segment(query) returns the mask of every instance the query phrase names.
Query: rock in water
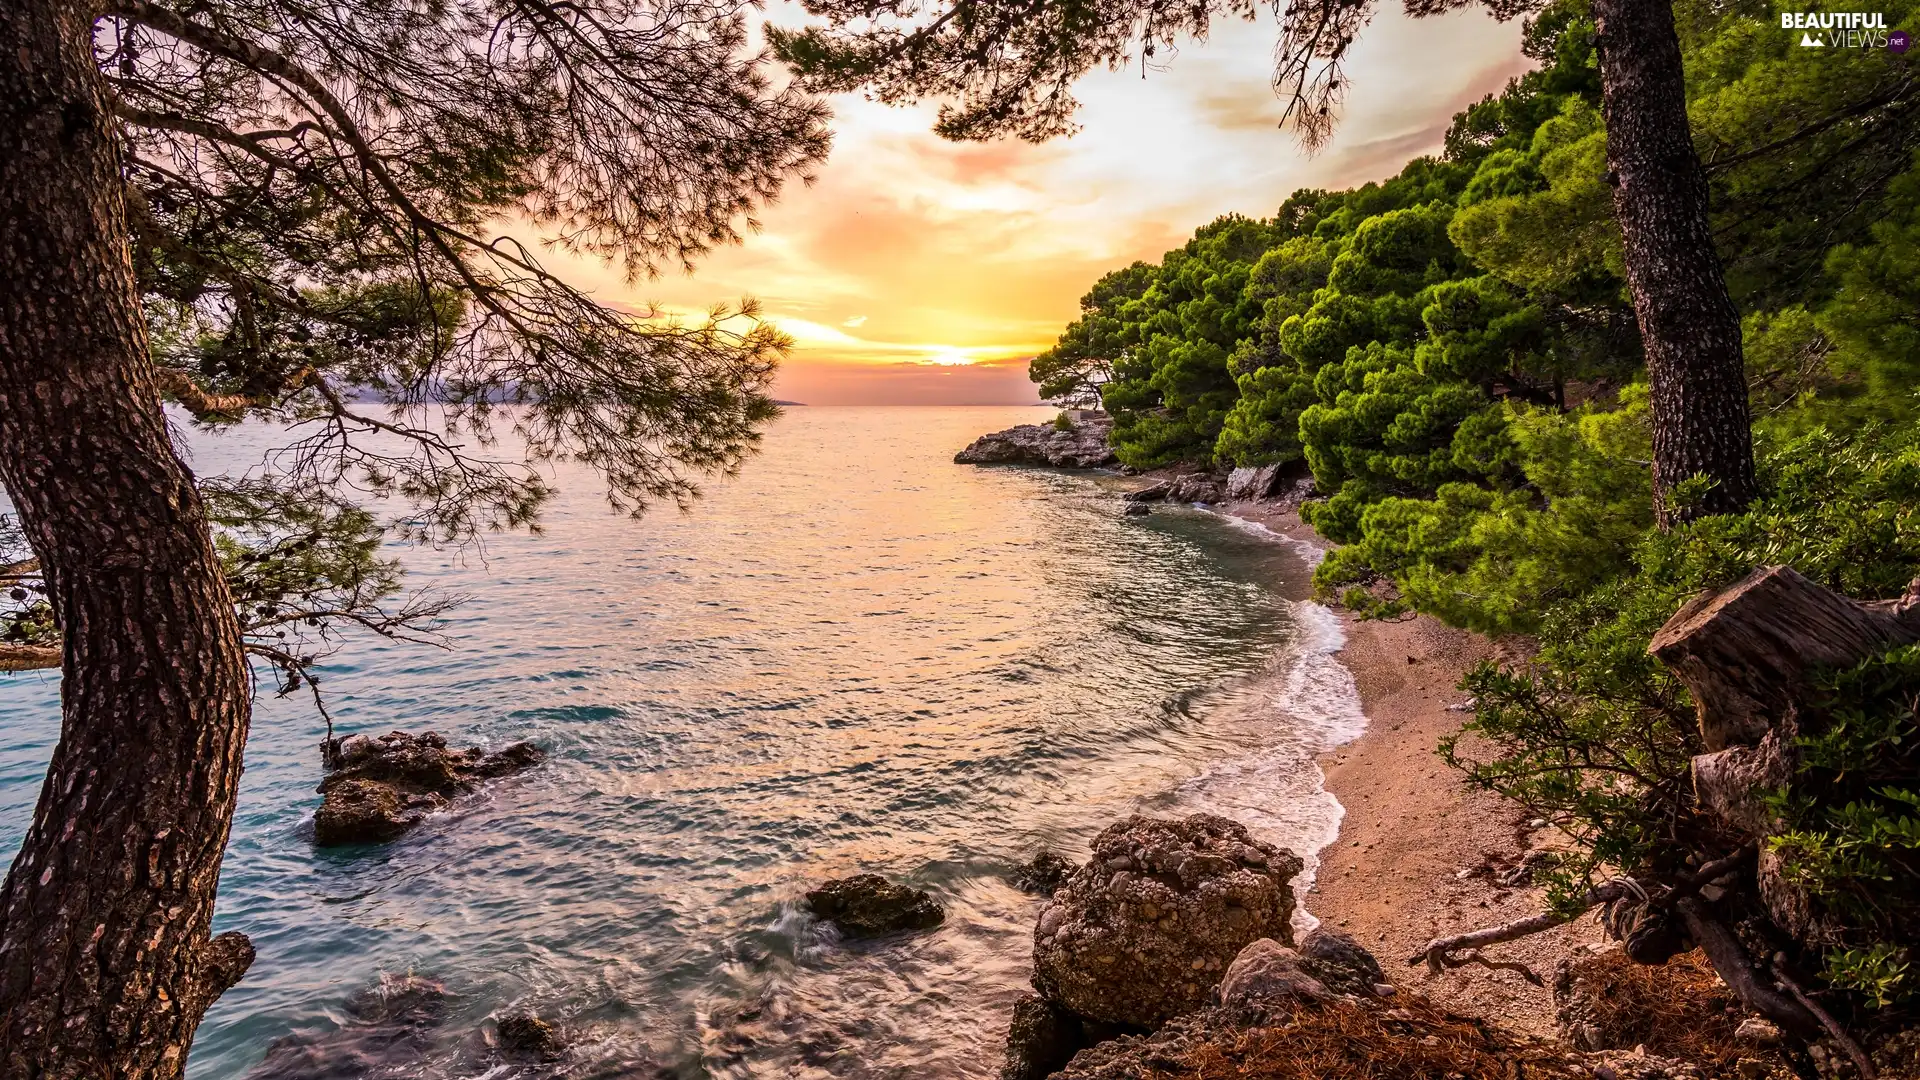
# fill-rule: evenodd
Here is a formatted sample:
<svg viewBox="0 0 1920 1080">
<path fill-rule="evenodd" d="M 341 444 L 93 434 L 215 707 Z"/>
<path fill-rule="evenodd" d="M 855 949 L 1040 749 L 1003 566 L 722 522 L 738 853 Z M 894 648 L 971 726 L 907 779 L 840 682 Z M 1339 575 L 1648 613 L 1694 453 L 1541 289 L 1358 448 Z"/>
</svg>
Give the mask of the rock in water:
<svg viewBox="0 0 1920 1080">
<path fill-rule="evenodd" d="M 562 1047 L 559 1035 L 551 1025 L 532 1013 L 514 1013 L 501 1017 L 496 1024 L 500 1049 L 506 1054 L 545 1057 L 558 1053 Z"/>
<path fill-rule="evenodd" d="M 1013 884 L 1022 891 L 1041 896 L 1050 896 L 1062 886 L 1076 869 L 1073 863 L 1056 853 L 1044 851 L 1016 869 Z"/>
<path fill-rule="evenodd" d="M 956 455 L 957 464 L 1018 464 L 1067 468 L 1094 468 L 1114 464 L 1117 460 L 1107 440 L 1112 428 L 1112 420 L 1103 413 L 1078 412 L 1070 414 L 1073 426 L 1063 430 L 1051 424 L 1023 425 L 982 436 Z"/>
<path fill-rule="evenodd" d="M 416 735 L 397 731 L 378 737 L 352 735 L 333 744 L 335 768 L 317 787 L 324 800 L 315 817 L 315 843 L 321 846 L 385 842 L 404 834 L 454 797 L 471 792 L 480 781 L 507 775 L 537 764 L 545 755 L 530 743 L 516 743 L 490 755 L 478 747 L 449 751 L 445 739 L 434 731 Z"/>
<path fill-rule="evenodd" d="M 809 906 L 820 919 L 833 922 L 846 937 L 861 938 L 901 931 L 929 929 L 944 922 L 944 910 L 927 892 L 894 884 L 877 875 L 867 874 L 828 882 L 805 895 Z"/>
<path fill-rule="evenodd" d="M 1244 947 L 1264 937 L 1291 944 L 1292 880 L 1302 869 L 1302 861 L 1291 853 L 1253 839 L 1243 825 L 1204 813 L 1176 821 L 1135 816 L 1107 827 L 1093 843 L 1093 856 L 1041 912 L 1035 930 L 1033 983 L 1044 998 L 1088 1019 L 1151 1028 L 1206 1004 L 1228 967 Z"/>
<path fill-rule="evenodd" d="M 315 842 L 322 846 L 386 842 L 397 838 L 418 824 L 437 801 L 427 806 L 410 807 L 407 800 L 394 787 L 376 781 L 348 779 L 328 787 L 322 804 L 315 814 Z"/>
</svg>

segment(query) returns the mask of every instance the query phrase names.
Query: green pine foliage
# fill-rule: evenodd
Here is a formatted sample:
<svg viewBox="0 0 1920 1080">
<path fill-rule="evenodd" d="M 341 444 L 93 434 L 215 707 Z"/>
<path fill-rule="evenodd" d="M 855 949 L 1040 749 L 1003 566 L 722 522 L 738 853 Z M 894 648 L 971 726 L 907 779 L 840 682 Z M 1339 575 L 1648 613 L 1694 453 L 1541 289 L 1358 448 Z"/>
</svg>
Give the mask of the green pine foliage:
<svg viewBox="0 0 1920 1080">
<path fill-rule="evenodd" d="M 1525 635 L 1530 662 L 1472 672 L 1476 717 L 1441 752 L 1472 783 L 1511 798 L 1565 830 L 1578 844 L 1547 876 L 1553 902 L 1572 910 L 1601 869 L 1669 880 L 1726 849 L 1692 799 L 1688 762 L 1703 749 L 1686 689 L 1645 652 L 1649 638 L 1685 600 L 1767 564 L 1789 564 L 1824 586 L 1864 600 L 1899 597 L 1920 566 L 1920 68 L 1885 49 L 1802 49 L 1771 4 L 1676 3 L 1696 144 L 1711 178 L 1716 242 L 1743 325 L 1762 497 L 1747 510 L 1657 531 L 1651 510 L 1648 391 L 1608 183 L 1591 10 L 1585 0 L 1554 0 L 1527 23 L 1523 46 L 1540 67 L 1456 116 L 1440 157 L 1413 160 L 1395 177 L 1345 192 L 1299 191 L 1267 221 L 1222 217 L 1157 265 L 1139 263 L 1101 282 L 1055 353 L 1097 357 L 1119 457 L 1132 466 L 1290 464 L 1313 475 L 1321 495 L 1302 512 L 1337 547 L 1318 568 L 1317 585 L 1370 616 L 1422 612 L 1491 635 Z M 1808 715 L 1803 773 L 1778 797 L 1789 826 L 1775 852 L 1842 934 L 1803 945 L 1830 985 L 1866 1008 L 1920 999 L 1911 950 L 1920 909 L 1919 650 L 1909 648 L 1830 676 Z M 1885 5 L 1889 26 L 1920 23 L 1920 1 Z"/>
</svg>

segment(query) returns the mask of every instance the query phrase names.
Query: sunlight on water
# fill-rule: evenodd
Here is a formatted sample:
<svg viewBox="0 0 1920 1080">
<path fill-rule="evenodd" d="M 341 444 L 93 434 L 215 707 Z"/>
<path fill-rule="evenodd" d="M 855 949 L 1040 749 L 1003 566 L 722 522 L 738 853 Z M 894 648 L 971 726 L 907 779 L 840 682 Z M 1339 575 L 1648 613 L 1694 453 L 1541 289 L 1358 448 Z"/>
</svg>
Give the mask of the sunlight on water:
<svg viewBox="0 0 1920 1080">
<path fill-rule="evenodd" d="M 457 743 L 534 739 L 552 756 L 532 773 L 498 783 L 388 848 L 317 853 L 309 842 L 321 723 L 304 700 L 264 700 L 258 709 L 216 927 L 251 934 L 260 959 L 207 1018 L 189 1072 L 197 1080 L 247 1076 L 277 1037 L 337 1029 L 347 997 L 384 973 L 418 972 L 446 982 L 453 1014 L 428 1040 L 379 1050 L 373 1075 L 508 1076 L 472 1063 L 482 1019 L 512 1006 L 557 1019 L 575 1043 L 564 1076 L 985 1078 L 996 1070 L 1007 1010 L 1024 983 L 1034 901 L 1006 883 L 1011 866 L 1044 847 L 1078 855 L 1097 829 L 1129 811 L 1230 813 L 1274 841 L 1308 851 L 1329 840 L 1340 810 L 1321 790 L 1312 755 L 1359 730 L 1351 680 L 1333 657 L 1340 628 L 1323 610 L 1296 602 L 1305 565 L 1292 546 L 1199 511 L 1122 517 L 1116 477 L 953 466 L 951 454 L 981 432 L 1047 416 L 1034 409 L 796 409 L 773 427 L 764 454 L 684 516 L 667 509 L 636 523 L 609 513 L 590 477 L 566 469 L 543 535 L 499 537 L 478 554 L 407 550 L 410 582 L 472 593 L 452 629 L 452 651 L 356 642 L 323 673 L 342 730 L 437 729 Z M 867 870 L 933 890 L 950 910 L 945 926 L 920 936 L 851 945 L 808 919 L 795 903 L 810 883 Z M 20 842 L 57 728 L 57 680 L 37 674 L 0 679 L 0 851 Z M 193 437 L 196 468 L 238 468 L 258 457 L 264 431 Z"/>
</svg>

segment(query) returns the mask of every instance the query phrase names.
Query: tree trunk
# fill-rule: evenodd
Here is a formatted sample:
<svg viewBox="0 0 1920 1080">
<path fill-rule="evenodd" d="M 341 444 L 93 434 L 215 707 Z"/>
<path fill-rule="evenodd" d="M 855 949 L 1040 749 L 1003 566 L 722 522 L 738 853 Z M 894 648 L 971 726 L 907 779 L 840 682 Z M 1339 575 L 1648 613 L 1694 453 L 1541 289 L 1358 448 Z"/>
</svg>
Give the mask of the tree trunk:
<svg viewBox="0 0 1920 1080">
<path fill-rule="evenodd" d="M 42 567 L 63 642 L 62 729 L 29 831 L 0 891 L 0 1078 L 172 1078 L 181 1076 L 191 1040 L 207 1006 L 244 972 L 253 952 L 243 935 L 209 937 L 216 885 L 232 817 L 249 715 L 249 677 L 237 622 L 189 473 L 173 454 L 158 401 L 129 250 L 118 157 L 92 52 L 92 10 L 72 0 L 11 0 L 0 7 L 0 281 L 0 474 Z"/>
<path fill-rule="evenodd" d="M 1617 219 L 1623 232 L 1627 280 L 1646 354 L 1651 391 L 1654 507 L 1662 527 L 1696 516 L 1741 511 L 1752 501 L 1756 490 L 1740 325 L 1711 239 L 1707 177 L 1694 149 L 1687 116 L 1683 65 L 1670 0 L 1595 0 L 1608 163 Z M 1679 506 L 1672 497 L 1678 483 L 1702 474 L 1714 484 L 1699 501 Z"/>
<path fill-rule="evenodd" d="M 1832 945 L 1843 941 L 1845 928 L 1785 871 L 1780 855 L 1765 842 L 1781 829 L 1769 793 L 1791 786 L 1800 761 L 1796 740 L 1804 734 L 1799 707 L 1810 674 L 1819 669 L 1846 668 L 1888 649 L 1920 641 L 1920 580 L 1898 601 L 1863 604 L 1827 590 L 1786 566 L 1762 567 L 1728 588 L 1701 596 L 1680 609 L 1653 638 L 1648 649 L 1686 684 L 1696 703 L 1703 743 L 1712 752 L 1692 758 L 1694 796 L 1730 842 L 1753 844 L 1759 852 L 1756 879 L 1759 895 L 1774 923 L 1805 945 Z"/>
</svg>

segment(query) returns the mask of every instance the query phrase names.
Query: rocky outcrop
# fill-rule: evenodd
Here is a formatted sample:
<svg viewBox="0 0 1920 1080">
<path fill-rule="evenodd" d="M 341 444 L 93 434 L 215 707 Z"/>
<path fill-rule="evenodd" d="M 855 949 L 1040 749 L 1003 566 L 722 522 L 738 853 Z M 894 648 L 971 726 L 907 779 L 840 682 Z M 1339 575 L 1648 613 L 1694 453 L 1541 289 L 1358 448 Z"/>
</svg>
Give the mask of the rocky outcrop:
<svg viewBox="0 0 1920 1080">
<path fill-rule="evenodd" d="M 835 925 L 845 937 L 862 938 L 904 931 L 929 929 L 944 922 L 945 912 L 929 893 L 895 884 L 877 875 L 867 874 L 828 882 L 805 895 L 808 905 L 816 916 Z"/>
<path fill-rule="evenodd" d="M 449 1014 L 448 992 L 439 981 L 411 974 L 383 977 L 379 982 L 354 994 L 346 1004 L 347 1023 L 337 1028 L 321 1033 L 295 1032 L 272 1042 L 262 1063 L 248 1074 L 249 1080 L 362 1080 L 367 1077 L 417 1075 L 433 1046 L 435 1035 Z"/>
<path fill-rule="evenodd" d="M 530 743 L 517 743 L 491 754 L 477 747 L 450 751 L 444 738 L 433 731 L 417 735 L 397 731 L 376 737 L 352 735 L 331 746 L 334 768 L 318 787 L 324 801 L 315 815 L 315 843 L 321 846 L 387 842 L 401 836 L 457 796 L 471 792 L 482 781 L 521 771 L 543 760 L 544 754 Z"/>
<path fill-rule="evenodd" d="M 1050 896 L 1065 884 L 1076 868 L 1072 862 L 1053 852 L 1043 851 L 1027 862 L 1016 868 L 1012 883 L 1022 891 L 1041 896 Z"/>
<path fill-rule="evenodd" d="M 502 1016 L 496 1023 L 496 1033 L 500 1051 L 509 1056 L 542 1058 L 554 1056 L 562 1050 L 563 1044 L 559 1034 L 551 1024 L 532 1013 L 520 1012 Z"/>
<path fill-rule="evenodd" d="M 1005 1059 L 999 1074 L 999 1080 L 1042 1080 L 1065 1066 L 1079 1051 L 1094 1043 L 1086 1034 L 1082 1019 L 1032 993 L 1021 996 L 1014 1006 L 1006 1043 Z"/>
<path fill-rule="evenodd" d="M 1278 494 L 1283 480 L 1281 464 L 1268 466 L 1235 468 L 1229 473 L 1225 486 L 1226 497 L 1234 500 L 1253 501 L 1265 500 Z"/>
<path fill-rule="evenodd" d="M 1338 993 L 1356 996 L 1390 996 L 1394 991 L 1376 958 L 1349 934 L 1327 926 L 1321 926 L 1308 933 L 1299 945 L 1298 952 L 1306 969 L 1328 988 Z"/>
<path fill-rule="evenodd" d="M 1071 424 L 1064 428 L 1049 424 L 1022 425 L 980 437 L 954 457 L 957 464 L 1013 464 L 1067 468 L 1094 468 L 1117 464 L 1117 459 L 1108 443 L 1113 421 L 1103 413 L 1075 412 L 1067 414 Z"/>
<path fill-rule="evenodd" d="M 1190 473 L 1171 478 L 1126 494 L 1124 498 L 1130 507 L 1155 502 L 1190 503 L 1215 503 L 1223 501 L 1226 491 L 1219 477 L 1206 473 Z"/>
<path fill-rule="evenodd" d="M 1034 987 L 1050 1002 L 1083 1018 L 1150 1029 L 1206 1004 L 1230 964 L 1244 947 L 1264 937 L 1291 943 L 1292 883 L 1303 862 L 1291 853 L 1257 841 L 1239 823 L 1211 815 L 1196 815 L 1176 821 L 1134 816 L 1107 828 L 1094 841 L 1092 859 L 1072 876 L 1039 915 L 1034 936 Z"/>
</svg>

